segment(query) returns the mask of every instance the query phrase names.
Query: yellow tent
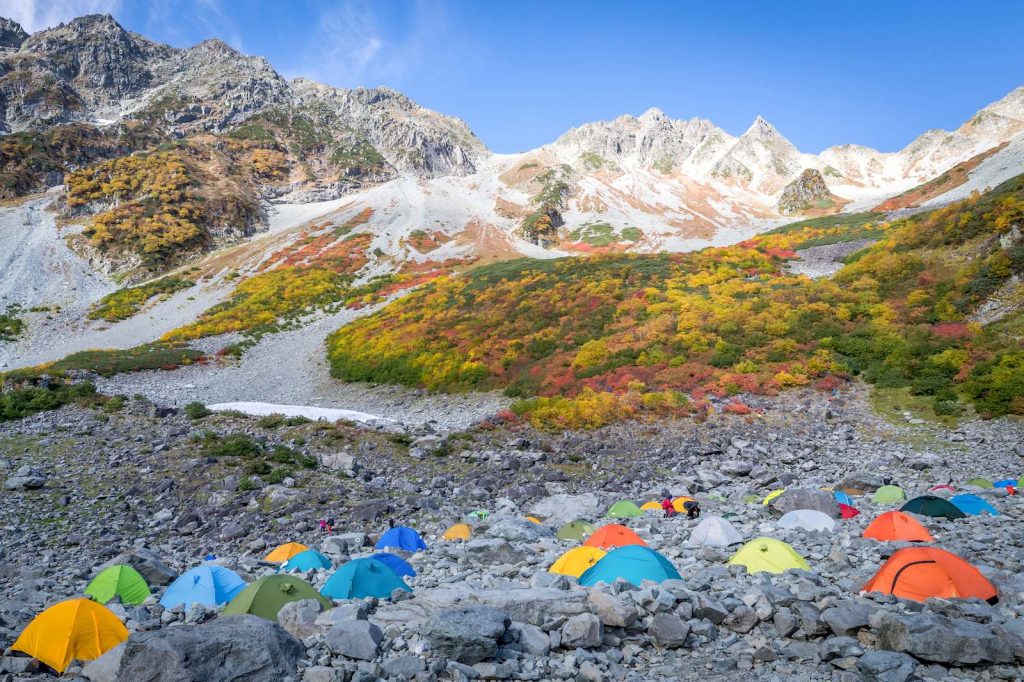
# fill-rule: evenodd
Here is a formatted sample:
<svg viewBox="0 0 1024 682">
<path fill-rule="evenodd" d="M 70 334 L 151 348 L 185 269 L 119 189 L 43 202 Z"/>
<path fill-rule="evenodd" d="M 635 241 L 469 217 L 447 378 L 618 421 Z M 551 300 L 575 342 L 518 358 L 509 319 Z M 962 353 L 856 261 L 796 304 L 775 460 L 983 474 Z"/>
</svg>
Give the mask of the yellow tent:
<svg viewBox="0 0 1024 682">
<path fill-rule="evenodd" d="M 661 503 L 652 500 L 642 505 L 640 509 L 644 511 L 660 511 L 662 508 Z"/>
<path fill-rule="evenodd" d="M 77 598 L 61 602 L 47 609 L 34 618 L 10 648 L 32 656 L 62 674 L 72 660 L 86 661 L 96 659 L 128 638 L 129 633 L 117 617 L 106 607 L 86 598 Z"/>
<path fill-rule="evenodd" d="M 798 569 L 811 570 L 805 559 L 786 543 L 775 539 L 764 537 L 758 537 L 748 542 L 739 549 L 728 562 L 728 564 L 745 566 L 750 574 L 760 572 L 781 573 L 790 569 Z"/>
<path fill-rule="evenodd" d="M 583 573 L 605 556 L 606 552 L 601 549 L 584 545 L 573 548 L 562 554 L 552 565 L 548 570 L 552 573 L 567 575 L 577 578 Z"/>
<path fill-rule="evenodd" d="M 306 545 L 294 542 L 289 542 L 281 545 L 274 549 L 265 557 L 265 561 L 279 563 L 284 563 L 296 555 L 309 549 Z"/>
<path fill-rule="evenodd" d="M 762 502 L 763 505 L 767 505 L 773 500 L 784 493 L 786 489 L 780 489 L 771 492 L 766 496 Z"/>
<path fill-rule="evenodd" d="M 693 501 L 692 497 L 685 496 L 681 496 L 674 499 L 672 503 L 674 508 L 676 512 L 680 513 L 685 512 L 685 503 L 688 502 Z"/>
<path fill-rule="evenodd" d="M 453 525 L 446 530 L 443 536 L 444 540 L 449 541 L 460 540 L 467 541 L 470 539 L 472 532 L 470 526 L 462 523 L 458 523 Z"/>
<path fill-rule="evenodd" d="M 526 516 L 525 519 L 535 524 L 541 525 L 542 523 L 540 519 L 534 516 Z"/>
</svg>

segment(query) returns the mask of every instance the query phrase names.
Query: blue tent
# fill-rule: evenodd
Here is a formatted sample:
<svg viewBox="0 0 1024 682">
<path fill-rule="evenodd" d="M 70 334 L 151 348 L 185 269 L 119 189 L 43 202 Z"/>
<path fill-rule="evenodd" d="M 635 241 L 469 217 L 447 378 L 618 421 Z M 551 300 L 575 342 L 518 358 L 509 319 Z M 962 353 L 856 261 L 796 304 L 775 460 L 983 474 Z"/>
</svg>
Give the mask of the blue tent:
<svg viewBox="0 0 1024 682">
<path fill-rule="evenodd" d="M 670 579 L 681 579 L 681 576 L 668 559 L 646 546 L 634 545 L 621 546 L 609 552 L 580 576 L 579 585 L 592 586 L 599 582 L 614 583 L 616 579 L 621 578 L 639 587 L 644 579 L 659 582 Z"/>
<path fill-rule="evenodd" d="M 979 515 L 986 513 L 993 515 L 999 515 L 998 510 L 988 502 L 976 495 L 972 494 L 960 494 L 950 498 L 950 502 L 967 515 Z"/>
<path fill-rule="evenodd" d="M 321 594 L 332 599 L 357 599 L 366 597 L 389 598 L 392 592 L 396 588 L 411 592 L 411 588 L 385 563 L 371 558 L 360 558 L 348 562 L 337 569 L 330 577 L 321 589 Z"/>
<path fill-rule="evenodd" d="M 835 499 L 838 503 L 845 504 L 850 506 L 854 506 L 853 501 L 849 494 L 841 490 L 834 490 L 833 493 Z"/>
<path fill-rule="evenodd" d="M 380 561 L 390 567 L 397 575 L 402 576 L 415 577 L 416 573 L 412 566 L 404 559 L 394 554 L 385 552 L 381 552 L 368 557 L 374 560 Z"/>
<path fill-rule="evenodd" d="M 995 481 L 992 485 L 996 488 L 1014 487 L 1014 488 L 1018 487 L 1018 479 L 1003 479 Z"/>
<path fill-rule="evenodd" d="M 426 549 L 427 545 L 419 534 L 411 528 L 399 526 L 390 529 L 382 535 L 380 539 L 375 545 L 375 549 L 387 549 L 394 548 L 405 551 L 412 552 Z"/>
<path fill-rule="evenodd" d="M 293 556 L 284 563 L 279 570 L 287 572 L 295 570 L 306 571 L 317 569 L 329 569 L 332 565 L 330 559 L 321 553 L 313 549 L 308 549 Z"/>
<path fill-rule="evenodd" d="M 246 582 L 234 572 L 221 566 L 207 564 L 193 568 L 179 576 L 166 589 L 158 603 L 168 609 L 181 604 L 188 610 L 193 604 L 198 603 L 211 607 L 227 603 L 246 587 Z"/>
</svg>

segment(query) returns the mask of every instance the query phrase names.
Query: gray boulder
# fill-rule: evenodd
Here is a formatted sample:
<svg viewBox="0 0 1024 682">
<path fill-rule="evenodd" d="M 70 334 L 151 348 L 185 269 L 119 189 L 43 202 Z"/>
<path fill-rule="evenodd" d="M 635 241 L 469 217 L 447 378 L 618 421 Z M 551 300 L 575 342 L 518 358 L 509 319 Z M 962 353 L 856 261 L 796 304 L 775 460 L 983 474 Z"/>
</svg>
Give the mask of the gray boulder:
<svg viewBox="0 0 1024 682">
<path fill-rule="evenodd" d="M 46 476 L 40 471 L 28 465 L 24 465 L 17 469 L 14 475 L 8 478 L 4 483 L 4 487 L 9 490 L 30 490 L 42 488 L 45 484 L 46 480 Z"/>
<path fill-rule="evenodd" d="M 372 660 L 377 656 L 379 644 L 383 639 L 383 633 L 377 625 L 365 620 L 344 620 L 335 623 L 327 631 L 324 636 L 324 642 L 332 653 L 359 660 Z"/>
<path fill-rule="evenodd" d="M 149 585 L 169 585 L 179 574 L 173 570 L 153 552 L 144 548 L 136 548 L 129 552 L 119 555 L 109 562 L 105 566 L 121 564 L 127 564 L 140 573 L 146 580 Z"/>
<path fill-rule="evenodd" d="M 286 678 L 295 675 L 296 667 L 305 650 L 301 643 L 274 622 L 252 615 L 227 616 L 201 625 L 187 625 L 134 634 L 126 641 L 116 680 L 120 682 L 204 682 L 211 680 L 251 681 Z"/>
<path fill-rule="evenodd" d="M 871 494 L 884 484 L 882 478 L 878 475 L 872 472 L 866 471 L 860 471 L 852 474 L 843 479 L 836 487 L 836 489 L 858 491 L 863 494 Z"/>
<path fill-rule="evenodd" d="M 857 669 L 868 682 L 905 682 L 912 674 L 918 664 L 914 658 L 904 653 L 885 651 L 869 651 L 858 660 Z"/>
<path fill-rule="evenodd" d="M 317 600 L 306 599 L 287 603 L 279 610 L 277 621 L 285 630 L 300 640 L 322 632 L 323 628 L 317 625 L 317 619 L 322 610 L 322 604 Z"/>
<path fill-rule="evenodd" d="M 526 623 L 512 623 L 509 629 L 509 631 L 525 653 L 535 656 L 545 656 L 549 653 L 551 646 L 551 640 L 547 633 L 538 626 Z"/>
<path fill-rule="evenodd" d="M 633 604 L 619 597 L 607 594 L 593 589 L 588 596 L 588 600 L 593 610 L 603 625 L 615 627 L 628 627 L 638 618 L 638 611 Z"/>
<path fill-rule="evenodd" d="M 561 632 L 561 641 L 563 646 L 570 649 L 577 648 L 585 649 L 600 646 L 603 640 L 603 627 L 600 620 L 594 614 L 587 613 L 574 616 L 568 619 L 563 626 Z"/>
<path fill-rule="evenodd" d="M 679 648 L 684 644 L 690 630 L 690 626 L 677 615 L 661 613 L 654 616 L 647 632 L 657 646 L 669 649 Z"/>
<path fill-rule="evenodd" d="M 832 632 L 836 635 L 856 635 L 857 631 L 868 626 L 871 609 L 870 603 L 866 601 L 849 601 L 839 603 L 822 611 L 821 618 Z"/>
<path fill-rule="evenodd" d="M 488 537 L 501 539 L 511 542 L 533 542 L 554 535 L 551 531 L 542 525 L 536 524 L 524 519 L 502 519 L 492 524 L 484 533 Z"/>
<path fill-rule="evenodd" d="M 546 520 L 547 524 L 556 527 L 568 522 L 581 518 L 590 518 L 598 516 L 603 510 L 604 506 L 599 497 L 593 493 L 584 493 L 578 495 L 560 494 L 547 497 L 532 505 L 530 512 L 540 516 Z"/>
<path fill-rule="evenodd" d="M 463 545 L 462 550 L 476 561 L 486 563 L 515 563 L 520 559 L 520 553 L 508 542 L 499 538 L 482 538 L 471 540 Z"/>
<path fill-rule="evenodd" d="M 460 608 L 450 608 L 442 609 L 426 622 L 422 635 L 429 641 L 433 650 L 448 658 L 464 664 L 470 665 L 493 658 L 497 653 L 497 643 L 510 624 L 510 620 L 503 612 L 491 607 L 480 605 Z"/>
<path fill-rule="evenodd" d="M 784 514 L 791 511 L 809 509 L 820 511 L 835 519 L 839 519 L 841 515 L 840 509 L 834 496 L 831 492 L 818 489 L 802 488 L 792 488 L 787 490 L 770 502 L 770 506 L 775 510 Z"/>
<path fill-rule="evenodd" d="M 921 660 L 940 663 L 961 665 L 983 663 L 1010 663 L 1015 659 L 1008 634 L 1000 629 L 967 620 L 955 620 L 936 614 L 898 614 L 886 613 L 879 619 L 878 634 L 878 645 L 880 649 L 907 653 Z"/>
</svg>

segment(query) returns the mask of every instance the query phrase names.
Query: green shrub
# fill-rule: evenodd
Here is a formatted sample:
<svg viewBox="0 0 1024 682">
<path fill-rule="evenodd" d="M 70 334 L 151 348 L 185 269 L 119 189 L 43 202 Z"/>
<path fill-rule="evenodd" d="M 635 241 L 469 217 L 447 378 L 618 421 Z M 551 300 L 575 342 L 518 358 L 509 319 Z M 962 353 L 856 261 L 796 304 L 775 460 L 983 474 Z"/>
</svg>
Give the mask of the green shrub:
<svg viewBox="0 0 1024 682">
<path fill-rule="evenodd" d="M 265 481 L 270 484 L 279 484 L 284 481 L 284 479 L 292 476 L 292 472 L 286 467 L 278 467 L 273 470 L 265 477 Z"/>
<path fill-rule="evenodd" d="M 40 412 L 57 409 L 70 403 L 85 399 L 91 399 L 96 397 L 96 387 L 91 383 L 85 382 L 77 384 L 60 384 L 46 388 L 31 386 L 13 389 L 0 394 L 0 421 L 5 421 L 19 419 Z"/>
<path fill-rule="evenodd" d="M 201 419 L 213 413 L 202 403 L 197 401 L 192 401 L 184 407 L 184 411 L 187 416 L 194 420 Z"/>
<path fill-rule="evenodd" d="M 223 438 L 215 436 L 208 439 L 203 448 L 203 454 L 210 457 L 235 457 L 254 458 L 263 453 L 263 446 L 246 434 L 236 433 Z"/>
</svg>

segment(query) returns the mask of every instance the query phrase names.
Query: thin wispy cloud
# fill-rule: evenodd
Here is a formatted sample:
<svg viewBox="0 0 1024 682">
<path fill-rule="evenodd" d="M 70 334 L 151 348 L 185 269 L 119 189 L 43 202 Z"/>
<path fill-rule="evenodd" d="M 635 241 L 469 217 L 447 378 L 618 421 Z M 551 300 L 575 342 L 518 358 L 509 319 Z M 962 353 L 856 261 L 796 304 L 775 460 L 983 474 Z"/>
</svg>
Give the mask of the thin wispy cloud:
<svg viewBox="0 0 1024 682">
<path fill-rule="evenodd" d="M 31 33 L 63 23 L 82 15 L 116 13 L 122 8 L 122 0 L 0 0 L 0 15 L 16 20 L 27 31 Z"/>
<path fill-rule="evenodd" d="M 289 75 L 302 75 L 335 85 L 350 87 L 363 85 L 396 84 L 411 76 L 423 61 L 424 53 L 433 41 L 442 39 L 444 28 L 444 12 L 435 0 L 413 0 L 401 3 L 383 3 L 366 0 L 357 0 L 324 8 L 319 15 L 307 49 L 301 54 L 301 62 L 291 67 Z"/>
</svg>

